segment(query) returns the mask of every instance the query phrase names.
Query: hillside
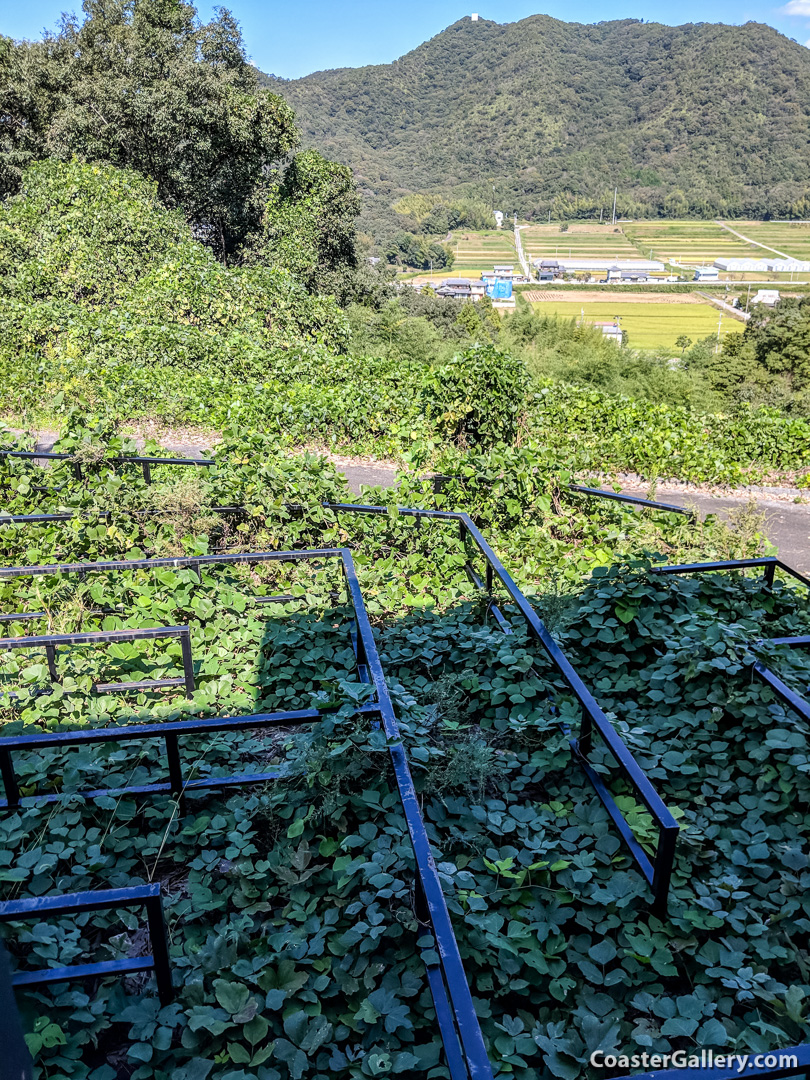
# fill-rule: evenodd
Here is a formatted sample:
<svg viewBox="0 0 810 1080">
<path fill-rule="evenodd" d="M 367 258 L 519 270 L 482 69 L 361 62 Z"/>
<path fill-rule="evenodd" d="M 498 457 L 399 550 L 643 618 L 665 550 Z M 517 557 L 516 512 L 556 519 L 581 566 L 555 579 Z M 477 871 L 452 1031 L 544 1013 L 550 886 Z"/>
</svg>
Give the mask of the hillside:
<svg viewBox="0 0 810 1080">
<path fill-rule="evenodd" d="M 405 192 L 428 191 L 493 198 L 501 208 L 529 216 L 598 214 L 619 185 L 619 210 L 626 214 L 762 216 L 802 213 L 800 201 L 810 195 L 810 51 L 765 25 L 690 24 L 677 27 L 627 20 L 581 25 L 538 15 L 510 24 L 464 18 L 392 64 L 318 72 L 296 81 L 264 78 L 294 108 L 306 142 L 353 167 L 368 204 L 378 214 Z"/>
</svg>

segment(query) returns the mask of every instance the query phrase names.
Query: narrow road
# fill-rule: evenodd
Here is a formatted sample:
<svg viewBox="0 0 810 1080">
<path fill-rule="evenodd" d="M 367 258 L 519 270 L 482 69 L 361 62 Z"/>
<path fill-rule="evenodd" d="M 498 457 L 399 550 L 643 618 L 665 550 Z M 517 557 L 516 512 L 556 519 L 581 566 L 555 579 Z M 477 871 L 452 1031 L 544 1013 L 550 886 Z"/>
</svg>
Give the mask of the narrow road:
<svg viewBox="0 0 810 1080">
<path fill-rule="evenodd" d="M 522 239 L 520 235 L 520 230 L 528 226 L 516 226 L 514 232 L 516 250 L 520 264 L 524 274 L 527 278 L 531 279 L 531 270 L 523 249 L 522 243 Z"/>
<path fill-rule="evenodd" d="M 714 222 L 722 228 L 748 243 L 774 253 L 785 259 L 791 259 L 794 257 L 761 243 L 751 238 L 744 235 L 732 228 L 722 220 L 717 220 Z"/>
<path fill-rule="evenodd" d="M 719 298 L 705 292 L 697 291 L 697 295 L 704 297 L 709 303 L 721 310 L 726 312 L 739 321 L 747 322 L 751 317 L 749 313 L 744 312 Z"/>
</svg>

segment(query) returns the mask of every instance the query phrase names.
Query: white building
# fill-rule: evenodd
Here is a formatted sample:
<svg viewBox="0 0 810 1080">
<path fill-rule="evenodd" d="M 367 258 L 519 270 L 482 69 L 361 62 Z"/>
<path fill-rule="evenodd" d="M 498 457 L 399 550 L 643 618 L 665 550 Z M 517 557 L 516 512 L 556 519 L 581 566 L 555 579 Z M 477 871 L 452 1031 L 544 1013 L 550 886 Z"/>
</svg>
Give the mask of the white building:
<svg viewBox="0 0 810 1080">
<path fill-rule="evenodd" d="M 731 258 L 721 257 L 714 260 L 714 266 L 727 272 L 759 272 L 782 273 L 810 273 L 810 261 L 767 257 L 761 258 Z"/>
<path fill-rule="evenodd" d="M 766 290 L 760 289 L 751 299 L 751 303 L 756 304 L 762 304 L 769 307 L 773 307 L 779 302 L 780 294 L 778 290 Z"/>
<path fill-rule="evenodd" d="M 716 282 L 719 278 L 719 270 L 714 266 L 712 267 L 701 267 L 696 269 L 694 275 L 694 281 L 699 282 Z"/>
<path fill-rule="evenodd" d="M 615 322 L 595 322 L 591 324 L 595 329 L 599 329 L 607 340 L 612 340 L 615 344 L 621 345 L 623 341 L 623 335 L 620 326 Z"/>
</svg>

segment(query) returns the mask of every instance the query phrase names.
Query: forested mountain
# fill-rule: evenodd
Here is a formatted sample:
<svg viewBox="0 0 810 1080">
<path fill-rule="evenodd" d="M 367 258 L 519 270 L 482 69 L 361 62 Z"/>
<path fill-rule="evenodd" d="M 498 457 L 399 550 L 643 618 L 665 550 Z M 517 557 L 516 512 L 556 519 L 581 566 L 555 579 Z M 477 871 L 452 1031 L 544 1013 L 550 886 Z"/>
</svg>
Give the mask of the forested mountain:
<svg viewBox="0 0 810 1080">
<path fill-rule="evenodd" d="M 810 51 L 765 25 L 692 24 L 674 27 L 628 19 L 583 26 L 539 15 L 506 25 L 466 17 L 392 64 L 318 72 L 298 80 L 264 79 L 292 105 L 307 143 L 352 166 L 376 219 L 402 194 L 417 191 L 483 197 L 503 209 L 531 217 L 589 215 L 610 204 L 614 184 L 619 186 L 619 210 L 626 214 L 782 216 L 794 213 L 810 217 Z"/>
</svg>

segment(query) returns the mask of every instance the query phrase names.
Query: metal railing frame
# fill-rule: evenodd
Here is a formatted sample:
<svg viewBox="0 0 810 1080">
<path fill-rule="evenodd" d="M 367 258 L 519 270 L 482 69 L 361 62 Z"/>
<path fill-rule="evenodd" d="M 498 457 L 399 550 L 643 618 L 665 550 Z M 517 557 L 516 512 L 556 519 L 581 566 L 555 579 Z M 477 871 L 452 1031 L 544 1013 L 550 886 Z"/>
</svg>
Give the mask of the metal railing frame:
<svg viewBox="0 0 810 1080">
<path fill-rule="evenodd" d="M 0 922 L 41 921 L 42 916 L 75 915 L 84 912 L 142 906 L 146 909 L 148 931 L 152 952 L 147 956 L 18 972 L 12 975 L 12 986 L 29 988 L 77 979 L 88 979 L 111 975 L 122 976 L 154 970 L 161 1005 L 165 1006 L 172 1001 L 173 995 L 169 950 L 160 883 L 123 888 L 45 896 L 0 902 Z"/>
<path fill-rule="evenodd" d="M 653 891 L 653 911 L 665 913 L 679 827 L 675 819 L 602 710 L 468 514 L 460 512 L 397 507 L 397 514 L 416 518 L 418 525 L 422 519 L 457 522 L 462 544 L 469 536 L 486 562 L 484 590 L 491 595 L 495 577 L 499 579 L 524 619 L 530 632 L 541 645 L 554 666 L 576 697 L 582 709 L 579 737 L 572 737 L 568 725 L 561 725 L 574 755 L 604 806 L 636 865 Z M 599 733 L 624 777 L 651 815 L 658 829 L 658 847 L 652 861 L 637 839 L 606 785 L 589 760 L 594 729 Z M 211 555 L 205 556 L 56 564 L 25 567 L 0 567 L 0 578 L 65 573 L 80 573 L 165 566 L 191 566 L 244 559 L 239 555 Z M 356 504 L 322 503 L 323 507 L 338 513 L 346 512 L 373 515 L 389 515 L 389 508 Z M 496 604 L 489 609 L 502 629 L 507 630 L 507 623 Z M 476 587 L 482 584 L 469 562 L 466 570 Z M 284 553 L 286 558 L 307 558 L 308 552 Z M 263 557 L 278 557 L 278 553 L 265 553 Z"/>
<path fill-rule="evenodd" d="M 695 509 L 648 499 L 637 496 L 632 496 L 603 489 L 577 484 L 568 484 L 567 490 L 577 493 L 593 496 L 641 507 L 680 514 L 689 518 L 692 523 L 697 523 L 698 515 Z"/>
<path fill-rule="evenodd" d="M 98 464 L 137 464 L 141 466 L 144 479 L 147 484 L 152 484 L 151 466 L 156 465 L 192 465 L 210 468 L 218 463 L 213 459 L 180 458 L 172 457 L 155 457 L 139 455 L 115 455 L 100 459 Z M 64 461 L 71 465 L 77 480 L 83 477 L 82 465 L 73 454 L 48 452 L 24 451 L 0 450 L 0 458 L 17 458 L 27 460 L 47 460 Z"/>
<path fill-rule="evenodd" d="M 810 703 L 789 686 L 761 661 L 757 661 L 753 667 L 753 671 L 760 679 L 773 690 L 777 697 L 793 711 L 810 724 Z M 804 648 L 810 648 L 810 636 L 796 636 L 768 639 L 757 642 L 758 646 L 782 646 Z"/>
<path fill-rule="evenodd" d="M 583 708 L 578 738 L 569 738 L 571 749 L 620 834 L 634 861 L 653 891 L 653 909 L 659 913 L 665 912 L 679 828 L 676 821 L 572 666 L 468 515 L 462 512 L 397 507 L 395 513 L 416 518 L 457 521 L 462 542 L 470 537 L 486 561 L 486 582 L 483 588 L 490 596 L 496 575 L 518 608 L 531 633 L 540 644 Z M 658 828 L 658 847 L 653 862 L 639 843 L 604 782 L 589 760 L 594 729 L 598 732 L 626 779 L 650 813 Z M 114 570 L 147 566 L 177 566 L 240 559 L 239 555 L 213 555 L 196 557 L 57 564 L 47 566 L 0 568 L 0 577 L 73 572 L 84 573 L 91 569 Z M 810 588 L 810 580 L 776 558 L 753 559 L 654 567 L 652 574 L 680 574 L 763 567 L 767 584 L 772 587 L 776 569 L 780 569 Z M 390 507 L 356 504 L 322 503 L 322 507 L 341 513 L 389 515 Z M 491 604 L 489 609 L 503 630 L 509 627 L 496 604 Z M 479 590 L 482 584 L 469 562 L 465 569 Z M 620 501 L 649 502 L 629 496 L 620 496 Z M 287 557 L 306 557 L 307 552 L 287 553 Z M 684 509 L 652 504 L 654 509 Z M 586 494 L 599 493 L 598 489 L 587 488 Z M 563 725 L 566 735 L 570 737 L 570 729 Z"/>
<path fill-rule="evenodd" d="M 183 677 L 120 683 L 96 683 L 93 688 L 95 693 L 110 693 L 184 686 L 187 698 L 194 696 L 195 684 L 189 626 L 162 627 L 85 632 L 70 634 L 53 634 L 26 636 L 15 638 L 0 638 L 0 653 L 11 650 L 44 648 L 49 674 L 53 684 L 62 685 L 56 663 L 56 651 L 58 647 L 88 644 L 107 644 L 167 638 L 178 638 L 180 642 L 183 671 Z M 0 698 L 5 694 L 16 696 L 14 692 L 0 690 Z"/>
<path fill-rule="evenodd" d="M 468 561 L 466 569 L 474 584 L 491 596 L 496 577 L 500 581 L 525 622 L 530 633 L 540 644 L 554 667 L 579 702 L 582 712 L 579 737 L 572 737 L 568 724 L 561 725 L 574 755 L 618 831 L 636 865 L 653 891 L 653 911 L 665 914 L 679 825 L 605 714 L 526 598 L 517 586 L 469 515 L 462 512 L 425 510 L 397 507 L 398 513 L 407 516 L 458 522 L 460 541 L 472 540 L 485 561 L 485 582 L 481 581 Z M 658 848 L 653 861 L 648 857 L 602 779 L 587 759 L 591 749 L 594 730 L 598 732 L 628 783 L 649 812 L 658 828 Z M 337 512 L 388 514 L 388 507 L 326 503 L 327 507 Z M 511 630 L 496 604 L 490 604 L 489 610 L 503 631 Z"/>
<path fill-rule="evenodd" d="M 360 680 L 374 685 L 377 701 L 355 708 L 355 713 L 378 719 L 387 737 L 389 755 L 415 858 L 416 872 L 416 914 L 423 930 L 435 938 L 439 960 L 435 962 L 422 952 L 451 1080 L 492 1080 L 493 1074 L 436 867 L 402 739 L 349 548 L 283 552 L 270 552 L 65 564 L 55 567 L 0 568 L 0 577 L 63 573 L 76 573 L 170 566 L 195 566 L 221 563 L 339 559 L 354 617 L 352 639 Z M 268 782 L 282 778 L 281 772 L 197 779 L 183 778 L 178 737 L 197 733 L 297 725 L 318 722 L 327 710 L 310 709 L 246 716 L 85 729 L 79 731 L 0 737 L 0 773 L 7 796 L 0 808 L 12 810 L 22 806 L 62 799 L 60 794 L 21 797 L 12 759 L 13 751 L 94 743 L 163 738 L 169 767 L 169 782 L 77 793 L 86 799 L 109 795 L 173 794 L 179 801 L 192 791 Z"/>
</svg>

